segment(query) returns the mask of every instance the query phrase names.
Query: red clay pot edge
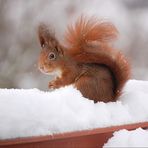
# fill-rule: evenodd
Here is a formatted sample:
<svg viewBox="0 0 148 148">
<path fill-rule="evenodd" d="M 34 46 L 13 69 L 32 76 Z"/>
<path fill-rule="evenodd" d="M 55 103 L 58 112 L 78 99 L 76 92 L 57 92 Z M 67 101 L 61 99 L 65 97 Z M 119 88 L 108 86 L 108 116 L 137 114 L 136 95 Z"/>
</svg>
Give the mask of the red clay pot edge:
<svg viewBox="0 0 148 148">
<path fill-rule="evenodd" d="M 0 146 L 11 145 L 17 144 L 30 143 L 40 142 L 52 140 L 63 139 L 75 137 L 79 137 L 89 135 L 97 134 L 101 133 L 105 133 L 117 131 L 123 129 L 131 130 L 134 129 L 141 127 L 142 128 L 148 128 L 148 122 L 140 122 L 138 123 L 128 124 L 115 126 L 99 128 L 80 131 L 68 132 L 58 134 L 42 136 L 38 136 L 18 138 L 12 139 L 0 140 Z"/>
</svg>

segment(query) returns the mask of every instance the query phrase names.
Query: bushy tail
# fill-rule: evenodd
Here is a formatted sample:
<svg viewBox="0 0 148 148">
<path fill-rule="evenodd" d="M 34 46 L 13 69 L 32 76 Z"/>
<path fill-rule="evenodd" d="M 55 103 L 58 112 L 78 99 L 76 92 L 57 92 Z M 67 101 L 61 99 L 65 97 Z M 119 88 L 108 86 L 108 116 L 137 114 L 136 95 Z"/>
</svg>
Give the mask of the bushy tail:
<svg viewBox="0 0 148 148">
<path fill-rule="evenodd" d="M 73 25 L 69 26 L 65 37 L 67 42 L 69 46 L 73 47 L 77 47 L 80 48 L 87 44 L 87 43 L 97 41 L 101 43 L 106 43 L 112 40 L 117 38 L 118 31 L 117 30 L 111 23 L 100 20 L 98 21 L 95 17 L 91 17 L 90 19 L 85 18 L 87 17 L 81 16 L 77 21 L 73 27 Z"/>
<path fill-rule="evenodd" d="M 115 85 L 115 89 L 114 91 L 115 95 L 114 99 L 116 99 L 121 93 L 123 87 L 125 83 L 129 78 L 130 74 L 130 71 L 129 64 L 126 59 L 122 53 L 114 49 L 109 46 L 109 42 L 117 38 L 118 31 L 116 29 L 112 24 L 107 22 L 99 21 L 95 18 L 92 18 L 88 19 L 82 16 L 82 17 L 78 19 L 78 20 L 74 26 L 69 26 L 66 34 L 66 38 L 68 50 L 69 54 L 78 62 L 83 63 L 94 63 L 106 65 L 110 70 L 112 72 Z"/>
</svg>

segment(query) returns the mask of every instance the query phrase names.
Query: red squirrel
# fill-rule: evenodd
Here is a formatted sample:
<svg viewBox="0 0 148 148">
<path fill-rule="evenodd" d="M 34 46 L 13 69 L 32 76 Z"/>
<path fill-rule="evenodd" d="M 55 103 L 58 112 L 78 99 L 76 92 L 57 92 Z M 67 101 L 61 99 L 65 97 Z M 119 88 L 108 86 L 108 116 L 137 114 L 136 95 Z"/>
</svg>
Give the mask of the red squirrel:
<svg viewBox="0 0 148 148">
<path fill-rule="evenodd" d="M 63 46 L 56 38 L 53 32 L 44 24 L 39 25 L 38 32 L 39 39 L 42 50 L 41 51 L 38 64 L 40 70 L 46 74 L 57 73 L 57 78 L 49 83 L 49 88 L 55 89 L 64 86 L 72 84 L 81 92 L 83 96 L 89 99 L 94 100 L 94 102 L 103 101 L 103 102 L 116 101 L 121 94 L 124 85 L 129 78 L 130 74 L 130 68 L 129 64 L 124 55 L 120 52 L 111 47 L 110 42 L 117 37 L 118 32 L 114 25 L 108 22 L 98 20 L 94 17 L 89 18 L 82 16 L 76 21 L 75 25 L 68 26 L 67 31 L 65 35 L 65 42 Z"/>
</svg>

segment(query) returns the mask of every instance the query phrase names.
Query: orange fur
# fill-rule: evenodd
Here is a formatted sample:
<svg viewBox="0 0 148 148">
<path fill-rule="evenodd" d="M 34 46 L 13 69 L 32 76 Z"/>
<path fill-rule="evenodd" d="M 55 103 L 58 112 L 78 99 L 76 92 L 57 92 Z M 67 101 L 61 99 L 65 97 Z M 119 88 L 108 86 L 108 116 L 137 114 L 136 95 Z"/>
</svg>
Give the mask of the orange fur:
<svg viewBox="0 0 148 148">
<path fill-rule="evenodd" d="M 65 37 L 67 41 L 68 45 L 70 45 L 70 47 L 79 47 L 78 48 L 76 52 L 76 48 L 74 49 L 76 53 L 77 52 L 79 52 L 81 47 L 85 46 L 85 45 L 90 42 L 97 41 L 101 43 L 106 43 L 112 40 L 117 38 L 118 31 L 117 30 L 111 23 L 100 20 L 100 21 L 98 20 L 94 17 L 87 19 L 86 17 L 82 16 L 77 20 L 77 21 L 73 27 L 73 25 L 69 26 L 68 27 L 67 32 L 65 36 Z"/>
<path fill-rule="evenodd" d="M 88 19 L 82 15 L 75 24 L 68 27 L 68 29 L 65 35 L 66 42 L 63 47 L 59 43 L 49 30 L 45 27 L 46 33 L 43 31 L 39 32 L 40 43 L 46 42 L 47 44 L 44 49 L 41 53 L 39 62 L 41 67 L 47 71 L 50 69 L 49 73 L 57 68 L 62 71 L 61 77 L 49 83 L 49 87 L 56 88 L 70 84 L 74 84 L 77 89 L 79 89 L 84 96 L 95 101 L 95 102 L 100 101 L 108 102 L 109 101 L 115 101 L 120 95 L 122 91 L 124 85 L 129 78 L 130 74 L 130 67 L 124 55 L 110 46 L 110 41 L 117 38 L 118 31 L 112 24 L 108 22 L 100 21 L 93 17 Z M 52 51 L 57 55 L 56 60 L 50 61 L 47 57 Z"/>
<path fill-rule="evenodd" d="M 110 69 L 114 76 L 114 80 L 116 88 L 114 91 L 115 91 L 115 98 L 117 98 L 121 93 L 121 91 L 126 81 L 129 79 L 130 75 L 130 68 L 129 64 L 124 55 L 120 52 L 110 47 L 109 47 L 108 43 L 112 40 L 117 38 L 118 31 L 117 30 L 111 23 L 107 22 L 100 21 L 95 18 L 92 18 L 88 19 L 82 16 L 78 20 L 75 25 L 76 26 L 69 26 L 68 30 L 66 34 L 67 45 L 69 48 L 69 53 L 77 62 L 86 64 L 89 63 L 94 63 L 101 64 L 105 65 Z"/>
</svg>

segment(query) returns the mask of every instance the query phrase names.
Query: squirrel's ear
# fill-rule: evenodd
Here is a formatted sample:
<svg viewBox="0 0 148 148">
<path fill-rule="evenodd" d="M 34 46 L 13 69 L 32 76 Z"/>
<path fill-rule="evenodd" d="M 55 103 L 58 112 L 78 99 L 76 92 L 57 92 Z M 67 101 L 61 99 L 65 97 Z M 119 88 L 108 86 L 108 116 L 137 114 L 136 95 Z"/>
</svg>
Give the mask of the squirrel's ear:
<svg viewBox="0 0 148 148">
<path fill-rule="evenodd" d="M 53 32 L 50 31 L 46 25 L 42 23 L 42 24 L 39 25 L 38 30 L 38 34 L 41 46 L 42 48 L 44 46 L 47 41 L 48 45 L 49 43 L 54 42 L 55 42 L 55 40 Z"/>
<path fill-rule="evenodd" d="M 64 55 L 63 49 L 60 45 L 55 37 L 55 35 L 53 31 L 49 30 L 47 26 L 46 25 L 42 23 L 42 24 L 39 25 L 38 30 L 38 34 L 41 46 L 41 47 L 45 47 L 43 46 L 47 43 L 49 46 L 54 47 L 55 47 L 56 52 L 60 53 L 58 54 L 60 55 Z"/>
<path fill-rule="evenodd" d="M 48 35 L 48 30 L 46 25 L 44 24 L 40 24 L 38 28 L 38 35 L 41 47 L 43 47 L 46 41 L 47 41 Z"/>
</svg>

